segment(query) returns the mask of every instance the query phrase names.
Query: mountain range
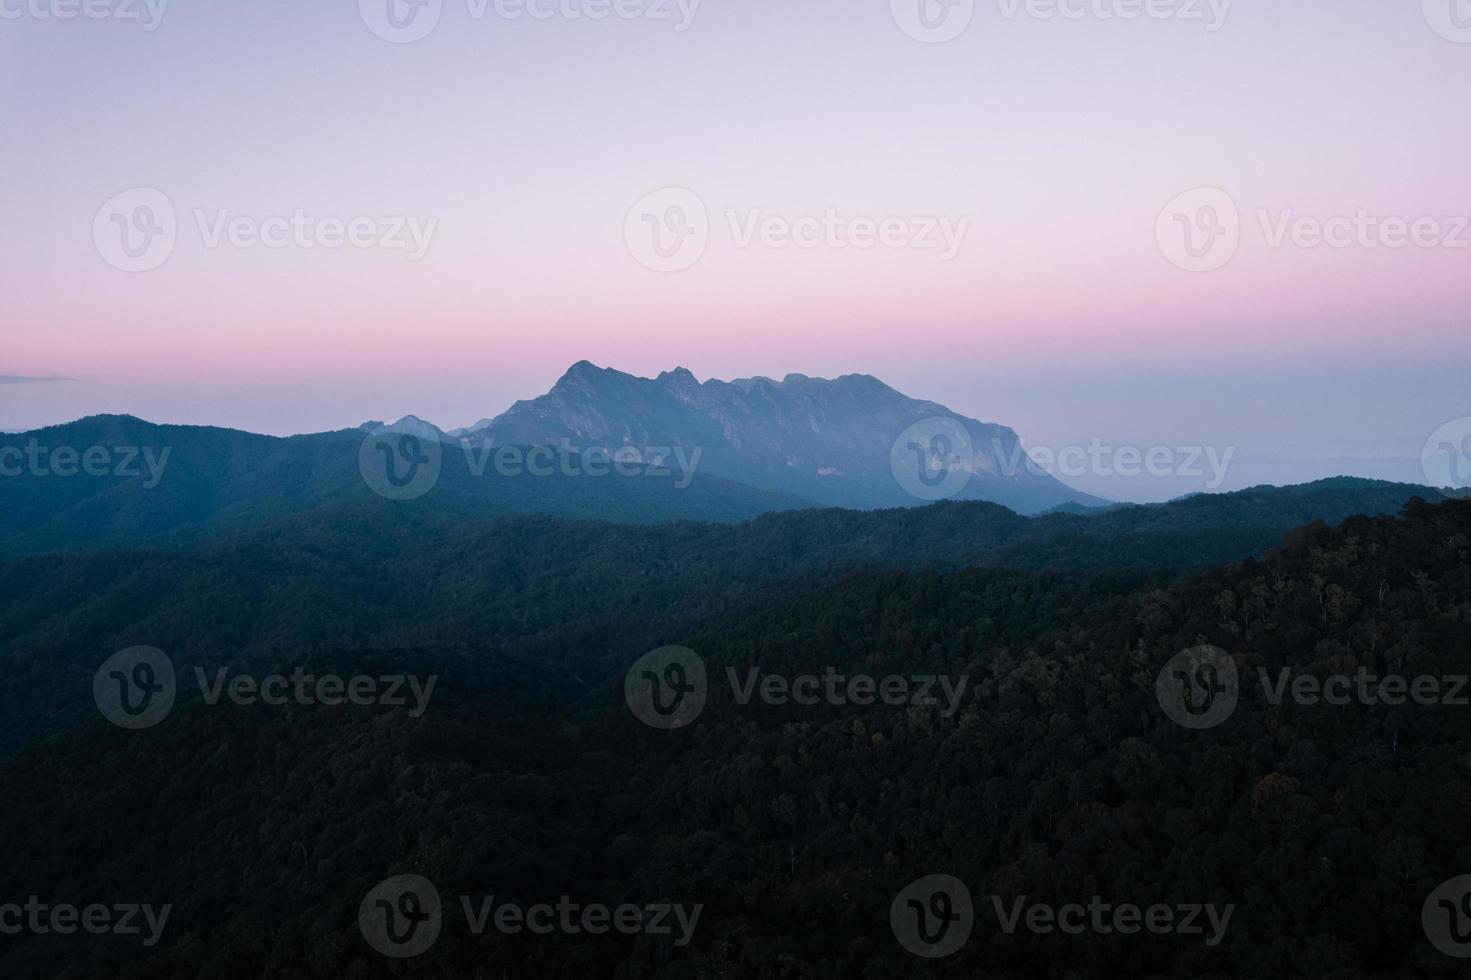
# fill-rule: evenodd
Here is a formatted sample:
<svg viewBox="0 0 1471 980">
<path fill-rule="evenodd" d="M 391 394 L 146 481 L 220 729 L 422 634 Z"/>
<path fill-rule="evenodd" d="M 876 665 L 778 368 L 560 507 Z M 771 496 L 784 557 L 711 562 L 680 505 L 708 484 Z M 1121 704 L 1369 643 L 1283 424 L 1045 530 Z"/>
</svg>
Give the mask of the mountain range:
<svg viewBox="0 0 1471 980">
<path fill-rule="evenodd" d="M 1005 426 L 966 418 L 936 403 L 909 398 L 872 377 L 698 380 L 683 368 L 644 379 L 582 361 L 572 366 L 548 393 L 466 429 L 446 432 L 412 416 L 390 425 L 372 421 L 354 429 L 281 438 L 213 427 L 157 425 L 128 416 L 101 416 L 0 438 L 0 557 L 106 547 L 180 545 L 218 531 L 342 507 L 403 507 L 461 521 L 530 514 L 646 525 L 677 521 L 739 523 L 767 513 L 825 507 L 870 510 L 930 503 L 900 478 L 917 460 L 894 452 L 917 421 L 974 450 L 933 464 L 964 470 L 949 499 L 992 502 L 1025 516 L 1053 511 L 1085 516 L 1104 512 L 1107 502 L 1075 491 L 1031 466 L 998 466 L 1021 451 L 1017 433 Z M 1396 510 L 1410 496 L 1440 499 L 1440 491 L 1412 485 L 1351 481 L 1332 485 L 1344 506 L 1293 512 L 1301 520 Z M 405 453 L 409 445 L 438 447 L 432 480 L 410 501 L 384 500 L 380 453 Z M 532 447 L 544 447 L 545 468 L 534 473 Z M 588 478 L 601 455 L 603 479 Z M 506 452 L 516 465 L 501 465 Z"/>
<path fill-rule="evenodd" d="M 515 403 L 507 412 L 451 434 L 490 445 L 560 445 L 642 453 L 646 447 L 700 448 L 703 472 L 773 492 L 795 495 L 819 505 L 864 509 L 925 504 L 895 479 L 892 462 L 897 440 L 916 422 L 947 428 L 959 444 L 962 429 L 973 452 L 953 464 L 969 470 L 969 477 L 950 499 L 991 501 L 1028 515 L 1063 504 L 1102 505 L 1107 501 L 1072 489 L 1027 463 L 1017 433 L 1007 426 L 970 419 L 938 403 L 908 397 L 870 375 L 850 374 L 830 380 L 789 373 L 780 381 L 764 377 L 700 381 L 686 368 L 676 368 L 650 380 L 583 361 L 574 364 L 546 395 Z"/>
<path fill-rule="evenodd" d="M 685 519 L 734 523 L 773 511 L 823 506 L 869 509 L 931 502 L 904 490 L 890 463 L 897 438 L 919 420 L 942 420 L 957 443 L 971 442 L 975 453 L 935 462 L 969 469 L 952 498 L 991 501 L 1028 515 L 1061 505 L 1092 507 L 1106 502 L 1077 492 L 1024 464 L 1005 474 L 994 459 L 1019 458 L 1020 442 L 1011 428 L 966 418 L 932 402 L 911 399 L 870 376 L 848 375 L 831 381 L 797 376 L 699 382 L 684 368 L 643 379 L 582 361 L 572 366 L 548 393 L 468 428 L 447 433 L 411 415 L 391 425 L 373 421 L 352 429 L 280 438 L 215 427 L 158 425 L 128 416 L 96 416 L 38 430 L 0 435 L 0 554 L 166 541 L 236 523 L 308 511 L 335 503 L 373 500 L 372 450 L 395 451 L 395 445 L 364 447 L 364 438 L 407 436 L 440 444 L 435 479 L 420 504 L 472 518 L 531 513 L 646 524 Z M 526 465 L 509 472 L 491 457 L 514 447 L 553 447 L 577 459 L 528 478 Z M 586 479 L 586 460 L 601 455 L 619 460 L 618 472 L 648 479 Z"/>
</svg>

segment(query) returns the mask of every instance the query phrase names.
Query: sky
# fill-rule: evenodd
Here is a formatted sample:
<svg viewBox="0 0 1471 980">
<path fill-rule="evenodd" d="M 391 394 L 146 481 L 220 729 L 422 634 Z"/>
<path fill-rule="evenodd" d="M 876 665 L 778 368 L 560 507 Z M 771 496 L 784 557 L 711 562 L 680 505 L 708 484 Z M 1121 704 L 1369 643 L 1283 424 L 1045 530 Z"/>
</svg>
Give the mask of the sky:
<svg viewBox="0 0 1471 980">
<path fill-rule="evenodd" d="M 453 428 L 543 392 L 579 358 L 648 376 L 680 364 L 701 377 L 874 374 L 906 393 L 1016 428 L 1030 444 L 1215 444 L 1256 459 L 1417 458 L 1430 433 L 1471 413 L 1471 115 L 1471 0 L 1029 0 L 420 0 L 258 0 L 0 0 L 0 429 L 24 429 L 105 411 L 281 434 L 337 428 L 412 413 Z"/>
</svg>

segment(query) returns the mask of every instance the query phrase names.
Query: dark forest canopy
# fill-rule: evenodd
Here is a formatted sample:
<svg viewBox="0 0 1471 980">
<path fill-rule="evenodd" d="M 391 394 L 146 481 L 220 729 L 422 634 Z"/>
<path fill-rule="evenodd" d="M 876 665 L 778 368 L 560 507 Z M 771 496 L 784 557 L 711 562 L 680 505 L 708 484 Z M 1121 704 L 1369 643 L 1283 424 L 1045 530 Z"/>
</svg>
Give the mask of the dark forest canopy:
<svg viewBox="0 0 1471 980">
<path fill-rule="evenodd" d="M 598 545 L 602 525 L 557 530 L 588 548 L 569 576 L 548 580 L 530 543 L 549 540 L 536 522 L 476 530 L 416 553 L 410 531 L 373 538 L 333 529 L 260 539 L 286 585 L 263 592 L 244 542 L 195 553 L 89 557 L 48 581 L 43 560 L 6 566 L 7 629 L 121 643 L 120 624 L 137 621 L 183 665 L 248 649 L 240 669 L 437 673 L 432 710 L 212 706 L 185 696 L 162 725 L 136 733 L 93 722 L 26 749 L 0 776 L 5 811 L 0 860 L 14 894 L 174 903 L 173 918 L 157 947 L 0 936 L 0 974 L 113 977 L 911 977 L 1155 976 L 1454 977 L 1462 966 L 1430 946 L 1420 924 L 1421 903 L 1442 881 L 1471 869 L 1471 709 L 1444 704 L 1272 704 L 1257 676 L 1374 674 L 1456 676 L 1471 662 L 1471 503 L 1411 504 L 1402 515 L 1305 525 L 1263 556 L 1204 570 L 1098 569 L 1092 561 L 1041 560 L 1041 568 L 839 569 L 804 589 L 765 586 L 737 552 L 723 564 L 665 548 L 672 571 L 632 577 Z M 446 896 L 495 894 L 508 901 L 700 902 L 704 912 L 688 946 L 649 936 L 475 936 L 452 914 L 435 948 L 405 966 L 380 957 L 357 930 L 358 903 L 383 878 L 409 872 L 430 878 Z M 739 704 L 715 682 L 706 709 L 689 727 L 661 733 L 638 722 L 623 703 L 623 674 L 638 655 L 667 642 L 695 649 L 710 671 L 925 673 L 970 678 L 962 707 Z M 1187 936 L 1004 935 L 988 899 L 1062 903 L 1098 895 L 1116 902 L 1232 905 L 1236 913 L 1218 946 Z M 955 955 L 926 963 L 905 952 L 889 929 L 889 903 L 912 880 L 936 872 L 958 877 L 976 898 L 976 931 Z M 1235 711 L 1216 728 L 1192 732 L 1170 721 L 1155 698 L 1155 678 L 1174 654 L 1202 643 L 1225 649 L 1243 678 Z M 522 552 L 513 585 L 482 584 L 474 561 L 480 547 Z M 463 557 L 459 576 L 415 578 L 450 553 Z M 46 595 L 92 597 L 47 611 Z M 806 572 L 801 547 L 778 567 Z M 303 570 L 310 555 L 322 563 L 316 583 Z"/>
<path fill-rule="evenodd" d="M 1072 570 L 1135 569 L 1146 575 L 1240 560 L 1280 544 L 1289 530 L 1317 519 L 1335 523 L 1353 514 L 1395 513 L 1415 495 L 1416 487 L 1343 478 L 1293 488 L 1265 488 L 1082 516 L 1065 514 L 1025 519 L 997 505 L 975 502 L 869 512 L 828 509 L 771 514 L 737 525 L 686 522 L 641 526 L 531 516 L 470 520 L 425 501 L 402 503 L 380 500 L 250 523 L 191 544 L 42 556 L 0 563 L 0 664 L 9 680 L 0 690 L 0 759 L 26 741 L 65 729 L 77 715 L 91 716 L 90 675 L 111 653 L 140 643 L 163 648 L 186 662 L 209 665 L 307 650 L 396 648 L 484 643 L 538 660 L 574 665 L 590 655 L 622 656 L 659 640 L 662 632 L 697 617 L 765 596 L 812 590 L 858 570 L 987 567 Z"/>
</svg>

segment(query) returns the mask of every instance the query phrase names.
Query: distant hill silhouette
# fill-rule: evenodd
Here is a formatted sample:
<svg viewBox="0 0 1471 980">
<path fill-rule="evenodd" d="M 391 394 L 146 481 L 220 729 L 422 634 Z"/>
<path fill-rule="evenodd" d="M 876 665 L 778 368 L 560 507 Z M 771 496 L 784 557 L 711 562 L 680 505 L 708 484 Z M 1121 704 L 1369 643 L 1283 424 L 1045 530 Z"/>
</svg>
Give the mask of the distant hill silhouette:
<svg viewBox="0 0 1471 980">
<path fill-rule="evenodd" d="M 539 514 L 641 523 L 675 520 L 738 521 L 768 512 L 812 505 L 800 498 L 741 485 L 698 470 L 687 482 L 669 465 L 665 476 L 646 466 L 624 468 L 650 476 L 568 476 L 555 464 L 548 476 L 502 475 L 491 459 L 468 452 L 454 442 L 443 444 L 437 479 L 424 497 L 408 501 L 385 500 L 374 492 L 360 467 L 360 452 L 369 431 L 360 429 L 278 438 L 213 427 L 157 425 L 127 416 L 97 416 L 60 426 L 0 437 L 0 446 L 23 450 L 33 441 L 49 450 L 68 446 L 79 456 L 94 447 L 105 450 L 109 462 L 92 467 L 106 475 L 86 475 L 79 460 L 60 468 L 48 461 L 36 476 L 23 458 L 21 475 L 0 477 L 0 556 L 59 550 L 181 542 L 229 528 L 346 503 L 432 509 L 445 514 L 481 518 L 517 514 Z M 126 463 L 133 475 L 115 474 Z M 136 446 L 136 456 L 118 449 Z"/>
</svg>

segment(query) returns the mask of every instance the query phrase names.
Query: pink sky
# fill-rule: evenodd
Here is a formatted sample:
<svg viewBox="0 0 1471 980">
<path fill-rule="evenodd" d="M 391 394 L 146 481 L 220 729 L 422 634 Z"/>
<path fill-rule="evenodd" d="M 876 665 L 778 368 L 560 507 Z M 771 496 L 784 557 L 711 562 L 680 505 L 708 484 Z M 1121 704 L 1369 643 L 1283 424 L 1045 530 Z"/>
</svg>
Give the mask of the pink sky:
<svg viewBox="0 0 1471 980">
<path fill-rule="evenodd" d="M 117 22 L 0 21 L 0 149 L 2 374 L 76 378 L 67 384 L 0 385 L 0 428 L 24 428 L 104 410 L 289 433 L 414 412 L 451 427 L 540 392 L 580 357 L 646 374 L 682 363 L 701 376 L 872 373 L 907 391 L 1045 439 L 1222 437 L 1265 452 L 1408 454 L 1445 419 L 1471 413 L 1466 378 L 1471 248 L 1271 248 L 1256 212 L 1324 219 L 1360 211 L 1408 219 L 1471 214 L 1471 131 L 1459 95 L 1471 89 L 1471 47 L 1438 36 L 1417 5 L 1348 0 L 1234 4 L 1217 32 L 1191 22 L 1008 19 L 997 2 L 979 3 L 970 29 L 948 44 L 920 44 L 898 29 L 886 3 L 704 2 L 687 31 L 649 20 L 474 20 L 463 0 L 446 0 L 440 27 L 416 44 L 387 44 L 364 27 L 355 5 L 243 5 L 210 0 L 169 8 L 155 31 Z M 962 250 L 948 263 L 927 251 L 738 247 L 724 212 L 793 218 L 831 210 L 850 216 L 948 216 L 969 222 Z M 414 263 L 394 250 L 207 247 L 194 212 L 263 218 L 299 210 L 324 218 L 414 216 L 439 222 L 427 256 Z M 1243 215 L 1242 245 L 1229 266 L 1201 275 L 1171 266 L 1155 241 L 1155 216 L 1179 192 L 1204 185 L 1228 191 Z M 696 190 L 711 215 L 710 245 L 697 265 L 673 274 L 644 269 L 624 242 L 624 215 L 646 193 L 671 185 Z M 92 240 L 93 219 L 106 200 L 134 186 L 161 189 L 178 211 L 178 244 L 161 268 L 132 274 L 108 266 Z M 1188 378 L 1210 397 L 1181 406 L 1177 392 Z"/>
</svg>

